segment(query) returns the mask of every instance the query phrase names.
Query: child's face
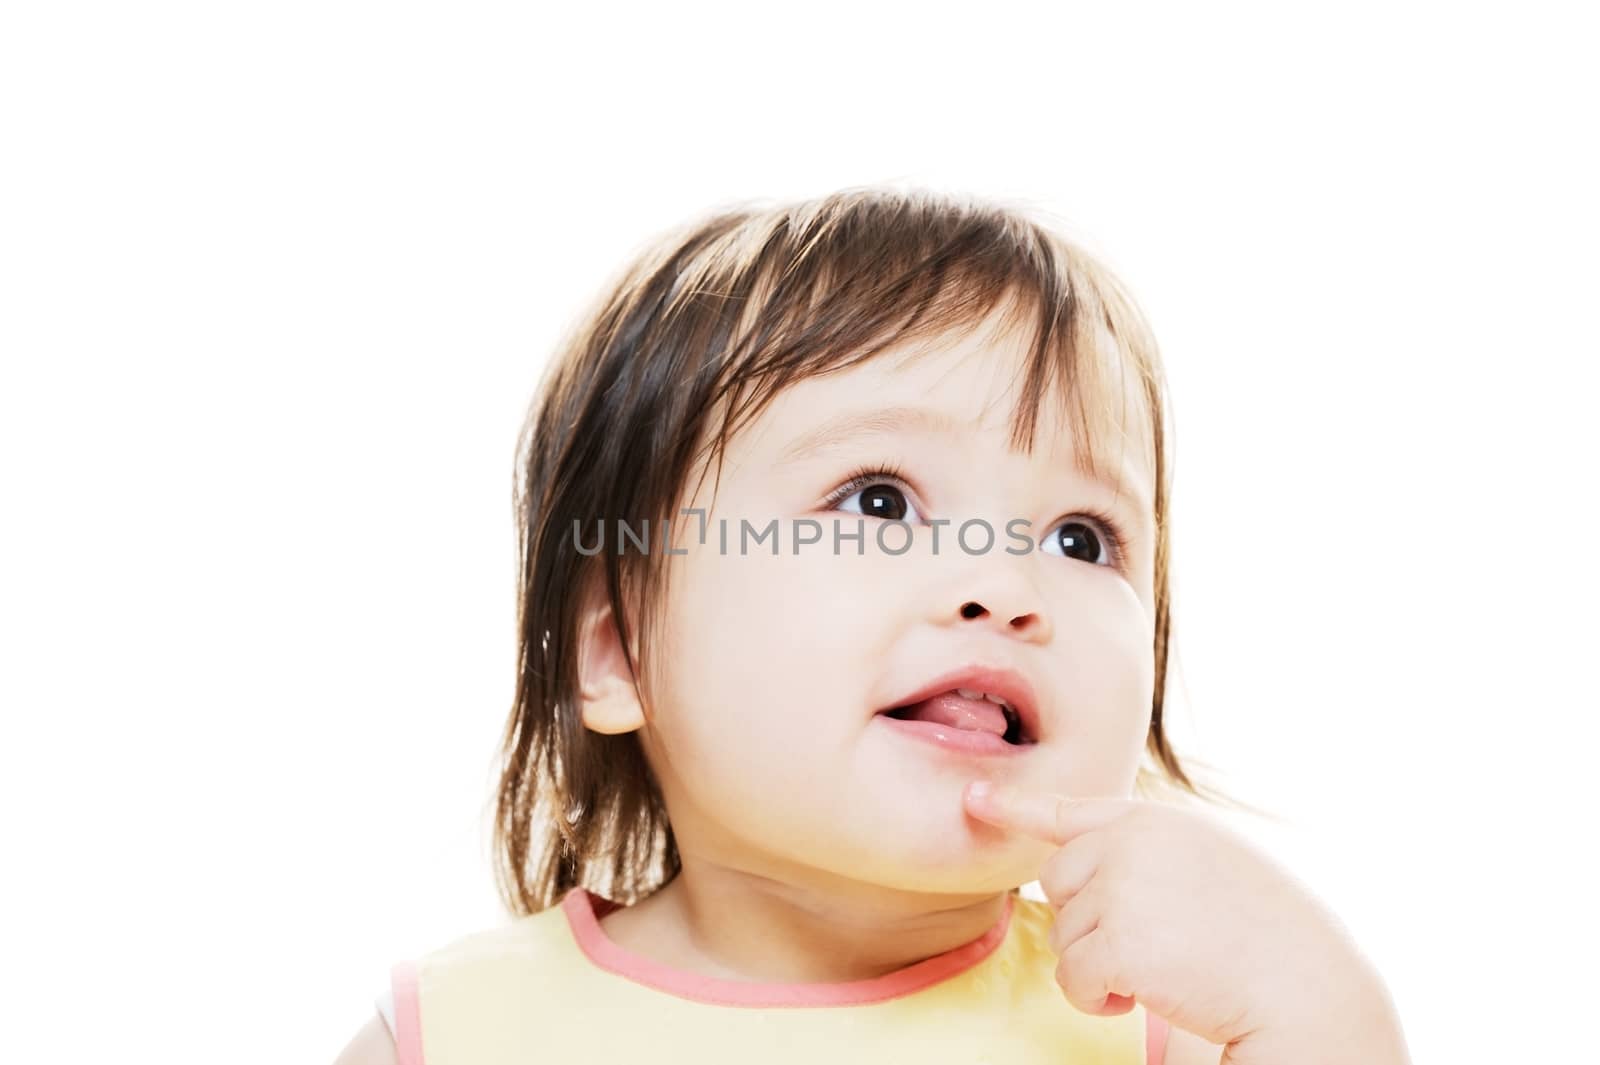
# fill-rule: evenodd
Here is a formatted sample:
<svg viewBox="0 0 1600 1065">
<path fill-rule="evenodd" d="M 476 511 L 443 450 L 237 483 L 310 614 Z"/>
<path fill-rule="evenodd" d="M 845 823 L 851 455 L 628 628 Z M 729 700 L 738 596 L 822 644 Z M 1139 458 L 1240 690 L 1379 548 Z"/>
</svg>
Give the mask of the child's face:
<svg viewBox="0 0 1600 1065">
<path fill-rule="evenodd" d="M 1022 340 L 992 334 L 993 318 L 980 332 L 927 345 L 902 365 L 894 353 L 789 388 L 728 448 L 714 505 L 711 473 L 688 506 L 709 508 L 703 545 L 695 518 L 677 516 L 672 538 L 688 555 L 666 559 L 673 572 L 655 650 L 654 706 L 640 737 L 663 790 L 681 852 L 757 874 L 824 884 L 840 878 L 911 891 L 957 893 L 1001 890 L 1035 878 L 1045 845 L 1006 838 L 964 814 L 962 788 L 980 777 L 1073 796 L 1129 795 L 1147 733 L 1153 690 L 1153 546 L 1149 429 L 1141 397 L 1129 388 L 1126 454 L 1113 439 L 1097 446 L 1131 489 L 1117 505 L 1110 489 L 1088 480 L 1073 465 L 1071 436 L 1045 401 L 1032 456 L 1008 449 L 1008 422 L 1020 384 Z M 1034 691 L 1039 719 L 1038 743 L 993 754 L 959 753 L 911 735 L 879 713 L 958 667 L 972 664 L 1017 671 Z M 832 442 L 830 447 L 786 460 L 787 449 L 832 418 L 905 406 L 954 418 L 955 432 L 913 428 Z M 859 468 L 889 464 L 901 468 L 905 484 L 879 476 L 829 509 L 825 502 Z M 1131 539 L 1124 566 L 1085 509 L 1110 512 Z M 794 549 L 795 519 L 821 521 L 823 540 Z M 741 542 L 741 518 L 756 532 L 777 518 L 779 555 L 771 540 Z M 916 526 L 909 551 L 903 527 L 877 535 L 885 508 Z M 1006 523 L 1023 518 L 1034 552 L 1020 556 Z M 977 518 L 996 532 L 987 552 L 982 527 L 971 527 L 964 551 L 955 534 L 964 521 Z M 849 534 L 864 522 L 864 548 L 847 539 L 834 551 L 834 520 Z M 933 550 L 932 519 L 948 519 Z M 1085 546 L 1084 522 L 1105 546 Z M 977 617 L 963 616 L 963 605 L 982 605 Z"/>
</svg>

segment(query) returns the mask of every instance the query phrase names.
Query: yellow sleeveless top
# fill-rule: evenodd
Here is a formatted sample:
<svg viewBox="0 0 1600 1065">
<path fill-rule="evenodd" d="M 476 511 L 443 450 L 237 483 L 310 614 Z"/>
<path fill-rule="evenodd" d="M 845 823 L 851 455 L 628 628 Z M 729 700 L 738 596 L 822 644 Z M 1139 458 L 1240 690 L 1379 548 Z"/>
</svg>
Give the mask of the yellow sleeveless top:
<svg viewBox="0 0 1600 1065">
<path fill-rule="evenodd" d="M 929 1065 L 1160 1065 L 1166 1040 L 1167 1024 L 1138 1005 L 1121 1016 L 1101 1017 L 1081 1013 L 1068 1002 L 1053 977 L 1059 959 L 1047 945 L 1055 914 L 1048 904 L 1010 892 L 997 925 L 967 945 L 876 978 L 846 983 L 785 984 L 730 981 L 675 970 L 625 950 L 607 937 L 598 921 L 618 904 L 576 887 L 557 906 L 472 935 L 393 968 L 394 1032 L 400 1065 L 541 1065 L 559 1062 L 679 1062 L 780 1065 L 898 1061 Z"/>
</svg>

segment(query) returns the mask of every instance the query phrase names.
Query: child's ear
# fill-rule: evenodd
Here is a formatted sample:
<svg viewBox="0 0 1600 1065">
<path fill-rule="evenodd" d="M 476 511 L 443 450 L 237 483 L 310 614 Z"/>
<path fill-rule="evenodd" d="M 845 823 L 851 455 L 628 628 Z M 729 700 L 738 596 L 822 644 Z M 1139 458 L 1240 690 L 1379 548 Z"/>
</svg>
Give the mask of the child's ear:
<svg viewBox="0 0 1600 1065">
<path fill-rule="evenodd" d="M 583 609 L 578 621 L 578 696 L 584 725 L 593 731 L 609 734 L 625 733 L 643 727 L 645 719 L 623 651 L 620 633 L 602 582 L 590 583 L 591 593 L 585 596 Z"/>
</svg>

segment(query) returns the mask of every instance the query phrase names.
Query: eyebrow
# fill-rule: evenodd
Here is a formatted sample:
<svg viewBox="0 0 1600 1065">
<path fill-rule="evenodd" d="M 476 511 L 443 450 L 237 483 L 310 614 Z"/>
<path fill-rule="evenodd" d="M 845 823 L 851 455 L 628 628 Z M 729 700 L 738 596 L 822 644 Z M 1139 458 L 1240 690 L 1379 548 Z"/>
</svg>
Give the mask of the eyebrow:
<svg viewBox="0 0 1600 1065">
<path fill-rule="evenodd" d="M 831 417 L 792 442 L 782 451 L 777 461 L 778 465 L 788 465 L 823 454 L 845 449 L 867 437 L 905 432 L 939 433 L 952 434 L 967 426 L 961 421 L 943 412 L 912 406 L 896 406 L 853 412 L 846 412 Z"/>
<path fill-rule="evenodd" d="M 781 467 L 829 453 L 844 450 L 870 437 L 907 432 L 950 435 L 971 428 L 971 424 L 941 411 L 915 406 L 892 406 L 842 413 L 829 418 L 793 441 L 780 452 L 775 464 Z M 1094 480 L 1132 503 L 1135 514 L 1143 520 L 1149 513 L 1149 507 L 1143 496 L 1114 472 Z"/>
</svg>

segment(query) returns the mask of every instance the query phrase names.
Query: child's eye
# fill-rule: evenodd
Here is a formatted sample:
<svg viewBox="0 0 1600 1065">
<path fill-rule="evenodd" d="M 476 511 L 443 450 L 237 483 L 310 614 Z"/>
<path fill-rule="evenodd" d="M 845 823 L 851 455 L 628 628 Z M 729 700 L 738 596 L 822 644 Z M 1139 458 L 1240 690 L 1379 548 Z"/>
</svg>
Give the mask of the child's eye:
<svg viewBox="0 0 1600 1065">
<path fill-rule="evenodd" d="M 828 509 L 838 508 L 868 516 L 891 520 L 907 521 L 913 524 L 922 524 L 922 516 L 910 504 L 898 470 L 871 468 L 862 470 L 853 475 L 848 482 L 831 494 L 825 504 Z M 860 497 L 859 504 L 847 505 L 856 495 Z"/>
<path fill-rule="evenodd" d="M 1098 565 L 1120 566 L 1125 563 L 1126 543 L 1117 526 L 1109 517 L 1099 514 L 1085 514 L 1073 517 L 1052 528 L 1042 539 L 1040 549 L 1043 553 L 1057 554 Z M 1082 522 L 1083 517 L 1089 518 L 1091 523 Z"/>
</svg>

